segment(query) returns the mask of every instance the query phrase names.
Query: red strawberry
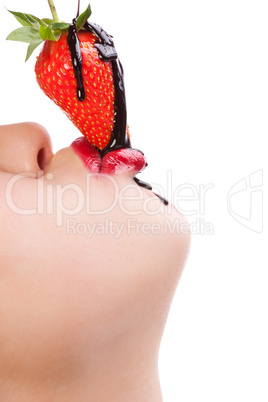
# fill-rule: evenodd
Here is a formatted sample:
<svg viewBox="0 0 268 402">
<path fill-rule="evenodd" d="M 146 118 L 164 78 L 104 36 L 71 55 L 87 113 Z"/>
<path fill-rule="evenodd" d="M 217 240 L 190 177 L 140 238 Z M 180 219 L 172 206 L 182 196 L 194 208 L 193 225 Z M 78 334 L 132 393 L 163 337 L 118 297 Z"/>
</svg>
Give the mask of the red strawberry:
<svg viewBox="0 0 268 402">
<path fill-rule="evenodd" d="M 72 122 L 91 143 L 100 149 L 104 149 L 110 140 L 114 119 L 114 89 L 111 63 L 103 61 L 99 58 L 98 52 L 94 45 L 97 40 L 95 34 L 85 31 L 79 31 L 78 36 L 81 43 L 82 67 L 83 79 L 86 97 L 83 102 L 78 101 L 77 96 L 77 84 L 73 68 L 70 51 L 67 42 L 67 33 L 63 33 L 58 41 L 51 41 L 47 40 L 44 44 L 43 49 L 37 59 L 35 70 L 37 81 L 44 93 L 58 105 Z"/>
<path fill-rule="evenodd" d="M 142 152 L 131 149 L 129 130 L 127 124 L 127 117 L 123 75 L 123 69 L 114 47 L 112 38 L 98 25 L 87 21 L 91 13 L 90 4 L 84 13 L 79 16 L 79 0 L 77 17 L 73 19 L 72 24 L 60 23 L 53 0 L 48 0 L 53 19 L 40 19 L 30 14 L 26 14 L 10 11 L 23 26 L 10 33 L 7 39 L 29 43 L 26 60 L 30 57 L 34 49 L 44 41 L 44 45 L 35 65 L 35 71 L 38 84 L 47 96 L 55 102 L 88 140 L 99 150 L 97 158 L 101 158 L 107 165 L 99 165 L 98 169 L 102 168 L 106 174 L 116 173 L 118 165 L 124 166 L 123 170 L 138 166 L 141 170 L 147 165 Z M 134 177 L 134 181 L 140 186 L 149 189 L 153 189 L 150 185 Z M 93 148 L 85 147 L 83 142 L 83 156 L 85 151 L 91 155 Z M 159 196 L 162 201 L 167 204 L 166 200 Z"/>
<path fill-rule="evenodd" d="M 37 82 L 47 96 L 55 102 L 65 113 L 72 122 L 91 143 L 101 150 L 112 144 L 114 149 L 130 146 L 129 135 L 126 125 L 126 119 L 120 117 L 116 123 L 115 118 L 115 110 L 120 112 L 125 104 L 124 95 L 119 98 L 119 105 L 115 101 L 115 93 L 118 86 L 120 91 L 123 86 L 123 82 L 119 82 L 116 87 L 114 83 L 114 70 L 111 64 L 115 61 L 113 52 L 117 56 L 110 36 L 106 32 L 108 42 L 103 43 L 99 36 L 105 32 L 95 24 L 92 30 L 87 20 L 91 14 L 90 4 L 85 12 L 74 19 L 72 24 L 61 22 L 59 20 L 52 0 L 48 0 L 51 8 L 53 19 L 40 19 L 32 15 L 15 12 L 11 12 L 23 26 L 12 32 L 7 39 L 20 41 L 29 43 L 26 60 L 30 57 L 34 49 L 44 41 L 43 49 L 37 59 L 35 67 Z M 107 53 L 107 57 L 100 54 L 100 48 Z M 78 96 L 78 90 L 82 91 L 83 96 Z M 116 62 L 116 68 L 120 68 L 119 62 Z M 73 51 L 78 59 L 74 60 Z M 75 65 L 74 62 L 79 62 L 79 66 Z M 71 37 L 72 47 L 69 41 Z M 96 33 L 96 29 L 101 31 Z"/>
</svg>

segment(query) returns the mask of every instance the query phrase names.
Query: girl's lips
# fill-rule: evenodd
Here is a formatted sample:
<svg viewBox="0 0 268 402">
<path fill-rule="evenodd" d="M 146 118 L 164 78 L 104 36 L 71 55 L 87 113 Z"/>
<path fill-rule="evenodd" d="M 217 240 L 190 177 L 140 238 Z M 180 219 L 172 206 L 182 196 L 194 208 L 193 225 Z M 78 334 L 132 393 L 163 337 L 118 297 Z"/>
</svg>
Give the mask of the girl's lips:
<svg viewBox="0 0 268 402">
<path fill-rule="evenodd" d="M 101 158 L 100 154 L 96 148 L 84 137 L 78 137 L 71 145 L 75 153 L 81 158 L 85 165 L 92 173 L 111 174 L 121 174 L 126 172 L 135 174 L 143 170 L 146 166 L 146 160 L 143 154 L 136 150 L 130 148 L 126 148 L 112 151 L 107 154 L 102 158 Z"/>
</svg>

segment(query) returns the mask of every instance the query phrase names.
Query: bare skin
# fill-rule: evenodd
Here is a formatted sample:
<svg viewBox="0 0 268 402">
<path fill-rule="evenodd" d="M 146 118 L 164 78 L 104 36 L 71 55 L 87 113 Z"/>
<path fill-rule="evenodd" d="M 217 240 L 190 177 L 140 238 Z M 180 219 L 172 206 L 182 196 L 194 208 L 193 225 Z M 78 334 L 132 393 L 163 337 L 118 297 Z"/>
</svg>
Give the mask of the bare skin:
<svg viewBox="0 0 268 402">
<path fill-rule="evenodd" d="M 158 374 L 158 351 L 170 306 L 187 257 L 190 238 L 185 218 L 174 208 L 164 206 L 152 192 L 141 188 L 133 182 L 133 175 L 125 174 L 111 177 L 91 175 L 70 146 L 53 155 L 49 136 L 43 127 L 32 122 L 0 127 L 0 400 L 7 402 L 76 402 L 96 401 L 161 402 L 162 398 Z M 180 221 L 182 232 L 167 230 L 176 221 Z"/>
</svg>

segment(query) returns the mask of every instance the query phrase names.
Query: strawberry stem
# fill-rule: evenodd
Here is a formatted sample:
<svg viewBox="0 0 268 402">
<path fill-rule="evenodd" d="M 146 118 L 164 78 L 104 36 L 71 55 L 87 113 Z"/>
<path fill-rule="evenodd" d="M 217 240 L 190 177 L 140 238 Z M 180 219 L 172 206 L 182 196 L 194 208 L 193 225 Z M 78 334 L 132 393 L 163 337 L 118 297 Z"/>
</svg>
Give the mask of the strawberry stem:
<svg viewBox="0 0 268 402">
<path fill-rule="evenodd" d="M 49 5 L 53 18 L 55 22 L 60 22 L 57 12 L 55 7 L 54 2 L 53 0 L 48 0 Z"/>
<path fill-rule="evenodd" d="M 80 13 L 80 0 L 78 0 L 78 5 L 76 18 L 78 18 L 78 17 Z"/>
</svg>

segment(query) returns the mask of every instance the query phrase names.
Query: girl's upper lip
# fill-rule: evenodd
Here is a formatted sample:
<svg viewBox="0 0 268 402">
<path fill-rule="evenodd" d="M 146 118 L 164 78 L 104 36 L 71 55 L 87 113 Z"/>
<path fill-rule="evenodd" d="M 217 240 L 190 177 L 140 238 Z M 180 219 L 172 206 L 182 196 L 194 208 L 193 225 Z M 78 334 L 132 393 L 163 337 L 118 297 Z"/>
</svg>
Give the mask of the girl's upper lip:
<svg viewBox="0 0 268 402">
<path fill-rule="evenodd" d="M 78 137 L 71 145 L 71 146 L 75 153 L 81 158 L 85 165 L 92 173 L 100 174 L 120 174 L 130 172 L 135 174 L 143 170 L 147 165 L 146 160 L 144 156 L 140 151 L 129 148 L 124 148 L 112 151 L 107 153 L 102 159 L 99 152 L 85 137 Z"/>
</svg>

